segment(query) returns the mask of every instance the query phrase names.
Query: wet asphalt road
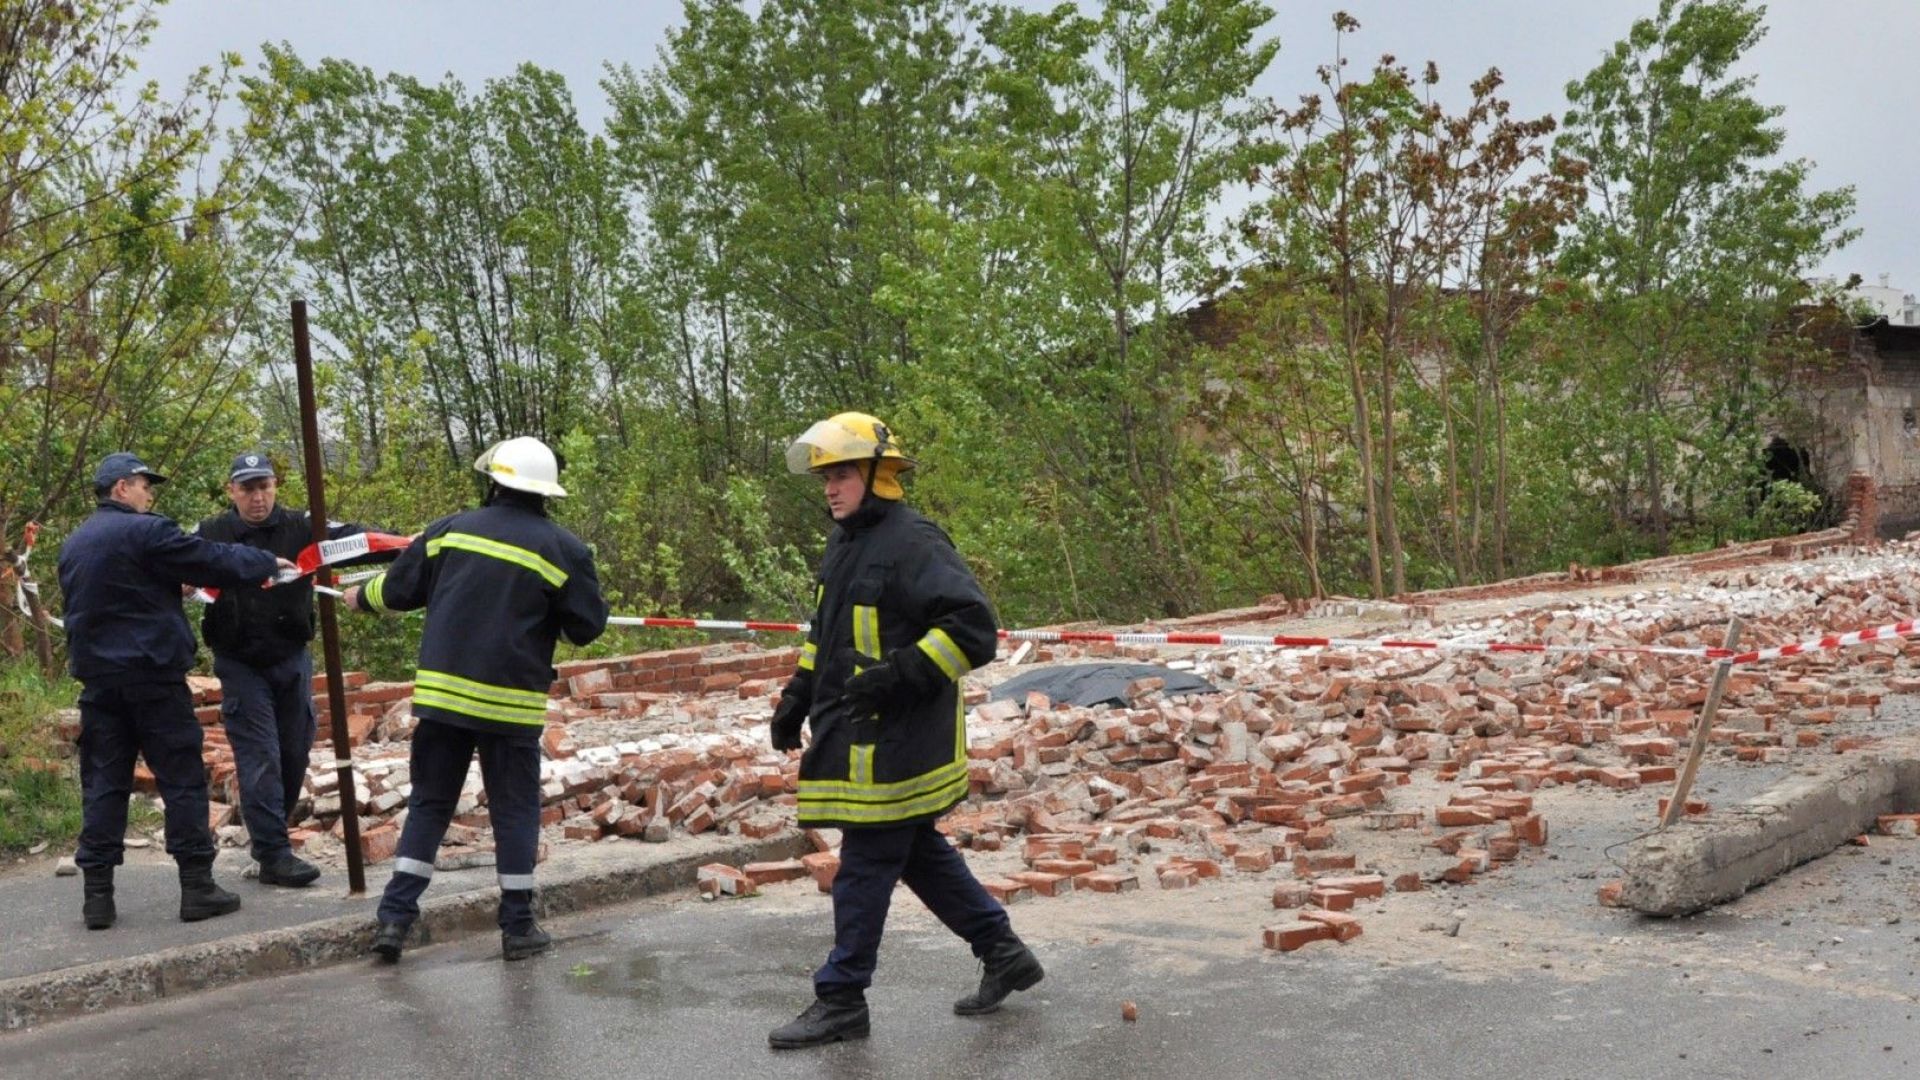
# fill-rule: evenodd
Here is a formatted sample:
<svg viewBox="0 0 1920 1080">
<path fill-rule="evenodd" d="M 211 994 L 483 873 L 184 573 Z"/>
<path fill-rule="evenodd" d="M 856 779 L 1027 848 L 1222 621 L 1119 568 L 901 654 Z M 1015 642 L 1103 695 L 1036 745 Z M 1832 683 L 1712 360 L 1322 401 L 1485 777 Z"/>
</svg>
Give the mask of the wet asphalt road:
<svg viewBox="0 0 1920 1080">
<path fill-rule="evenodd" d="M 964 948 L 915 911 L 890 935 L 875 991 L 873 1036 L 868 1041 L 779 1054 L 765 1047 L 765 1033 L 802 1008 L 827 929 L 820 903 L 651 901 L 552 924 L 562 942 L 553 955 L 505 965 L 491 940 L 414 950 L 397 969 L 356 964 L 241 986 L 0 1037 L 0 1075 L 164 1078 L 214 1076 L 467 1078 L 479 1076 L 1058 1077 L 1456 1076 L 1577 1077 L 1913 1077 L 1920 1068 L 1920 1007 L 1911 996 L 1859 991 L 1755 973 L 1717 971 L 1710 987 L 1659 965 L 1634 965 L 1594 979 L 1519 958 L 1496 972 L 1431 958 L 1405 962 L 1389 950 L 1328 946 L 1288 956 L 1222 945 L 1216 927 L 1180 920 L 1133 923 L 1123 939 L 1102 930 L 1103 901 L 1081 897 L 1085 914 L 1049 921 L 1050 941 L 1033 937 L 1050 971 L 1047 980 L 991 1018 L 956 1018 L 949 1006 L 976 975 Z M 1121 1000 L 1139 1002 L 1138 1023 L 1120 1021 Z"/>
</svg>

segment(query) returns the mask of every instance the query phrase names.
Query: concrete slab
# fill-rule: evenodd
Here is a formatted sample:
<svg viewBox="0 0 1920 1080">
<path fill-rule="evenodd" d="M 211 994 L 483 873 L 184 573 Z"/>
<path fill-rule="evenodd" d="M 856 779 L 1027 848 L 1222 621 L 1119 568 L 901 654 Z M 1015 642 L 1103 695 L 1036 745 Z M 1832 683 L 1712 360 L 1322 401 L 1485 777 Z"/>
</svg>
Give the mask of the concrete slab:
<svg viewBox="0 0 1920 1080">
<path fill-rule="evenodd" d="M 1905 737 L 1803 769 L 1755 798 L 1722 811 L 1678 822 L 1667 831 L 1642 837 L 1629 845 L 1621 862 L 1625 870 L 1623 903 L 1642 914 L 1666 917 L 1688 915 L 1728 901 L 1871 830 L 1879 814 L 1911 812 L 1920 804 L 1920 738 Z"/>
</svg>

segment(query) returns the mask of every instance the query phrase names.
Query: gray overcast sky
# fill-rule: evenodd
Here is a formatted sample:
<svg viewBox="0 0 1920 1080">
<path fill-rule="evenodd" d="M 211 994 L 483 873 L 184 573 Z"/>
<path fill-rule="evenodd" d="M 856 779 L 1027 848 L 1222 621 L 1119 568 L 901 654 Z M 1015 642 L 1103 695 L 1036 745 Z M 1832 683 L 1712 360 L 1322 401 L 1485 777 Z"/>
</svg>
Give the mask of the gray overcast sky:
<svg viewBox="0 0 1920 1080">
<path fill-rule="evenodd" d="M 326 0 L 175 0 L 160 10 L 161 26 L 143 61 L 144 73 L 173 89 L 189 70 L 231 49 L 256 62 L 262 41 L 287 41 L 307 60 L 336 55 L 384 72 L 396 70 L 430 79 L 450 72 L 473 87 L 527 60 L 565 75 L 586 125 L 597 129 L 606 112 L 598 82 L 605 62 L 650 66 L 681 9 L 676 0 Z M 1920 293 L 1920 255 L 1913 218 L 1920 205 L 1920 142 L 1913 125 L 1920 104 L 1920 0 L 1777 0 L 1768 7 L 1768 34 L 1747 59 L 1761 101 L 1786 107 L 1787 155 L 1815 161 L 1814 183 L 1819 188 L 1854 185 L 1862 238 L 1830 260 L 1824 273 L 1859 273 L 1871 284 L 1884 272 L 1898 288 Z M 1635 18 L 1655 10 L 1656 0 L 1336 0 L 1304 3 L 1268 0 L 1279 12 L 1267 28 L 1283 47 L 1256 90 L 1288 102 L 1315 86 L 1314 68 L 1332 57 L 1331 12 L 1346 9 L 1363 24 L 1347 46 L 1352 68 L 1364 70 L 1384 51 L 1415 67 L 1430 58 L 1440 64 L 1444 88 L 1456 93 L 1491 65 L 1502 69 L 1515 110 L 1527 116 L 1564 110 L 1564 84 L 1589 70 Z"/>
</svg>

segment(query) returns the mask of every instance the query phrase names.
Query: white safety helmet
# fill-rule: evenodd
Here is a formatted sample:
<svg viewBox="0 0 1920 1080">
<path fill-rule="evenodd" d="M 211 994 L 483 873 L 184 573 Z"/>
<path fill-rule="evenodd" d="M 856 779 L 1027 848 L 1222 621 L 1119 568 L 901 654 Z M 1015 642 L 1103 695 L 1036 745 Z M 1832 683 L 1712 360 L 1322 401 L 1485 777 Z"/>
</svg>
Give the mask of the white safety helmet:
<svg viewBox="0 0 1920 1080">
<path fill-rule="evenodd" d="M 554 452 L 539 439 L 527 435 L 497 442 L 474 461 L 475 469 L 503 487 L 548 497 L 566 496 L 567 492 L 558 482 L 558 464 Z"/>
</svg>

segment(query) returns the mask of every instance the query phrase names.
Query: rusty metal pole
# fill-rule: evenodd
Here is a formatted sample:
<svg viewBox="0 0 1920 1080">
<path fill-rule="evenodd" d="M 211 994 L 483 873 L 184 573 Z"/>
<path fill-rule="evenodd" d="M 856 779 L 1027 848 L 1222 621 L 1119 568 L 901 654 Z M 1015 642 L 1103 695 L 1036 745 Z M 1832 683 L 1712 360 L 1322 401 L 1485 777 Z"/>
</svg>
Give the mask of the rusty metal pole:
<svg viewBox="0 0 1920 1080">
<path fill-rule="evenodd" d="M 360 838 L 358 804 L 348 727 L 336 612 L 333 598 L 323 592 L 317 596 L 327 684 L 331 738 L 340 795 L 341 817 L 347 855 L 350 896 L 365 893 L 365 873 Z M 305 300 L 292 301 L 292 320 L 304 456 L 303 472 L 307 488 L 308 508 L 315 544 L 328 540 L 322 458 Z M 323 564 L 314 576 L 317 585 L 332 586 L 332 572 Z"/>
</svg>

